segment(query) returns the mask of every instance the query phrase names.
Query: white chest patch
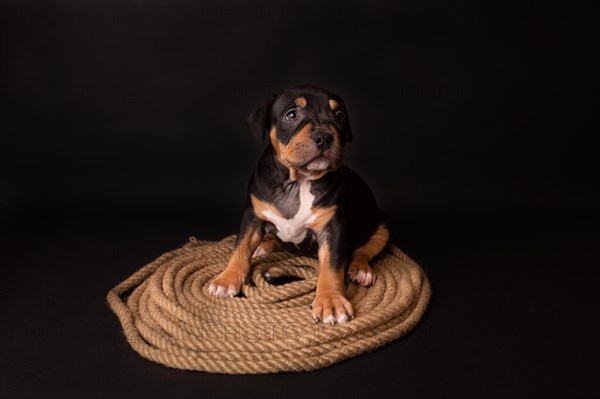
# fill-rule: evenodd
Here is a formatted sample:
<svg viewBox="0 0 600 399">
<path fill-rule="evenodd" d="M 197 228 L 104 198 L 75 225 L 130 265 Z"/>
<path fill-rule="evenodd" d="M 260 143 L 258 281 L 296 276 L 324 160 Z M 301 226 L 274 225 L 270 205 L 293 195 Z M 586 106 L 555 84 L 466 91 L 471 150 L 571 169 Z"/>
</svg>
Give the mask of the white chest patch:
<svg viewBox="0 0 600 399">
<path fill-rule="evenodd" d="M 284 242 L 291 242 L 297 244 L 301 243 L 305 237 L 307 228 L 310 223 L 314 222 L 316 216 L 312 214 L 311 210 L 313 202 L 315 198 L 310 192 L 310 180 L 302 180 L 299 189 L 300 206 L 293 218 L 287 219 L 268 210 L 263 211 L 263 215 L 272 223 L 275 225 L 278 230 L 277 236 Z"/>
</svg>

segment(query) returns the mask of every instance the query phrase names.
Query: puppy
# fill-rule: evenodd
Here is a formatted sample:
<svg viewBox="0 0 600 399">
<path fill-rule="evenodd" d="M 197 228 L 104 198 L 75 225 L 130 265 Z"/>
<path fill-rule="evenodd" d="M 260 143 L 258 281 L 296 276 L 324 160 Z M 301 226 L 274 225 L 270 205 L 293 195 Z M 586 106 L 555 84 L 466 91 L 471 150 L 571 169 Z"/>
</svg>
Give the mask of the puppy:
<svg viewBox="0 0 600 399">
<path fill-rule="evenodd" d="M 352 141 L 352 134 L 345 105 L 340 97 L 316 86 L 304 85 L 286 90 L 274 96 L 261 107 L 249 115 L 246 123 L 249 130 L 261 141 L 269 140 L 249 183 L 248 196 L 233 253 L 224 271 L 211 282 L 209 291 L 212 295 L 224 298 L 238 294 L 249 273 L 252 256 L 265 255 L 280 249 L 299 255 L 318 257 L 320 267 L 317 282 L 316 295 L 312 305 L 312 316 L 315 322 L 344 323 L 355 317 L 352 305 L 345 297 L 345 275 L 360 285 L 369 286 L 375 283 L 376 276 L 368 262 L 385 247 L 389 237 L 389 230 L 369 188 L 355 172 L 343 165 L 343 150 L 346 144 Z"/>
</svg>

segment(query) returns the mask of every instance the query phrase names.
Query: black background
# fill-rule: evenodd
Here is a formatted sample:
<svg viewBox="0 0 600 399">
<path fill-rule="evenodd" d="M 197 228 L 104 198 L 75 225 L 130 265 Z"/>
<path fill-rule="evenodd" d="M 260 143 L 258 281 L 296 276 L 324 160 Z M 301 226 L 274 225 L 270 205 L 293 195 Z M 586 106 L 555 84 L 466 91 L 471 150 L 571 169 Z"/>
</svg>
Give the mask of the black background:
<svg viewBox="0 0 600 399">
<path fill-rule="evenodd" d="M 330 2 L 216 1 L 6 1 L 0 6 L 1 146 L 0 216 L 2 239 L 0 397 L 226 397 L 313 396 L 503 397 L 596 396 L 597 348 L 589 323 L 595 316 L 593 283 L 597 265 L 599 192 L 597 186 L 595 150 L 586 139 L 581 77 L 588 67 L 580 52 L 585 11 L 545 3 L 410 1 Z M 243 125 L 244 117 L 277 91 L 302 83 L 318 84 L 344 97 L 349 110 L 355 141 L 347 147 L 347 163 L 367 181 L 395 226 L 393 241 L 424 266 L 435 291 L 429 311 L 415 332 L 383 349 L 314 373 L 236 377 L 174 371 L 141 359 L 125 343 L 117 321 L 104 302 L 106 291 L 145 263 L 183 243 L 190 235 L 213 240 L 236 232 L 247 180 L 261 148 Z"/>
</svg>

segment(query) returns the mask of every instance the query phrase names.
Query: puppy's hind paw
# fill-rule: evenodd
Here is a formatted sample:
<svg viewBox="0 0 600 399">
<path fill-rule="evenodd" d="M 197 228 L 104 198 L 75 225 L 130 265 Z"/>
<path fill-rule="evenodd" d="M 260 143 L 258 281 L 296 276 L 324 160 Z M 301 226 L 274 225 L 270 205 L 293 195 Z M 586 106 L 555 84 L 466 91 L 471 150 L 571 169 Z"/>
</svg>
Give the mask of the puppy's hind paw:
<svg viewBox="0 0 600 399">
<path fill-rule="evenodd" d="M 348 275 L 351 280 L 356 283 L 362 286 L 368 287 L 374 284 L 376 280 L 376 275 L 372 268 L 365 262 L 355 262 L 350 265 L 348 271 Z"/>
</svg>

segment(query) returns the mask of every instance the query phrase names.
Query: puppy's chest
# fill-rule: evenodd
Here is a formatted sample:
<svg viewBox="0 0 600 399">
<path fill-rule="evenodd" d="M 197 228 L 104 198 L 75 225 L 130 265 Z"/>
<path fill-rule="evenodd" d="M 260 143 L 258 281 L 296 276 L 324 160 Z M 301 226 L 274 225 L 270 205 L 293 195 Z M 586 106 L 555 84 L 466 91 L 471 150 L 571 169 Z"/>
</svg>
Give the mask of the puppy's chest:
<svg viewBox="0 0 600 399">
<path fill-rule="evenodd" d="M 298 182 L 298 188 L 289 194 L 293 198 L 286 198 L 287 202 L 299 203 L 297 210 L 291 217 L 285 217 L 275 206 L 265 207 L 257 212 L 258 216 L 274 225 L 277 229 L 277 235 L 282 241 L 296 244 L 300 244 L 305 238 L 307 230 L 314 224 L 319 215 L 313 211 L 313 205 L 315 197 L 310 190 L 311 185 L 310 181 L 306 180 Z"/>
</svg>

